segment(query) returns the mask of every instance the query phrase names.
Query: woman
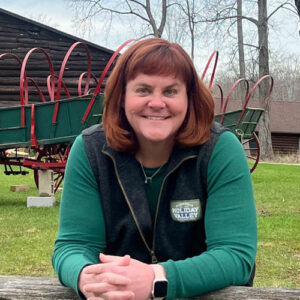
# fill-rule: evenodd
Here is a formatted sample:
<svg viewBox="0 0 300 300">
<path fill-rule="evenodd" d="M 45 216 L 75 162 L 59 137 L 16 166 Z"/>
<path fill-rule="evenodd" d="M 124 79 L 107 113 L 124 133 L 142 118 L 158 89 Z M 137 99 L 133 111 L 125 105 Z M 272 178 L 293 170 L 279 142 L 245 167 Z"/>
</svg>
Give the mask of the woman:
<svg viewBox="0 0 300 300">
<path fill-rule="evenodd" d="M 242 148 L 236 137 L 213 122 L 214 108 L 212 95 L 199 78 L 191 59 L 180 46 L 158 38 L 154 38 L 137 42 L 120 56 L 106 84 L 103 126 L 97 125 L 85 130 L 75 141 L 68 160 L 61 206 L 59 231 L 53 256 L 53 265 L 62 283 L 73 288 L 84 299 L 117 299 L 182 298 L 201 294 L 231 285 L 243 285 L 247 283 L 254 266 L 256 251 L 256 217 L 250 176 L 246 159 Z"/>
</svg>

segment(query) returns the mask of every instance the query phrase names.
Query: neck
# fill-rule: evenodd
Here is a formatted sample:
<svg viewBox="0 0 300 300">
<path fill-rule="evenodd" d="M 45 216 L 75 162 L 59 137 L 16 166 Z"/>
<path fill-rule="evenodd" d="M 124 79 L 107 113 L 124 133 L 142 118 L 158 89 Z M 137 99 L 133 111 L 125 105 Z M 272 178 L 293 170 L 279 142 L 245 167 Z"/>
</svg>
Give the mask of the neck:
<svg viewBox="0 0 300 300">
<path fill-rule="evenodd" d="M 140 145 L 140 147 L 138 151 L 135 156 L 138 161 L 145 167 L 153 168 L 161 166 L 167 162 L 171 154 L 174 145 L 163 144 L 159 144 L 153 145 L 154 144 L 150 144 L 146 145 Z"/>
</svg>

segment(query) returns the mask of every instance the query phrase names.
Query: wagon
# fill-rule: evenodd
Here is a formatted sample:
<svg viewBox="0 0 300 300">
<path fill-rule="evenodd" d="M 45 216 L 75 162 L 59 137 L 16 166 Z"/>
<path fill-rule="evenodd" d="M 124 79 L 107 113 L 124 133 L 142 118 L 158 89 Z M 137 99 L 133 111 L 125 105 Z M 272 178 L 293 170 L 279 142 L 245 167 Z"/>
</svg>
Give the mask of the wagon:
<svg viewBox="0 0 300 300">
<path fill-rule="evenodd" d="M 90 126 L 101 122 L 103 106 L 103 95 L 100 88 L 106 73 L 121 49 L 134 40 L 129 40 L 120 46 L 119 48 L 112 56 L 100 77 L 99 82 L 91 72 L 89 52 L 86 45 L 80 42 L 75 43 L 71 46 L 62 63 L 59 76 L 55 76 L 52 63 L 47 53 L 42 48 L 34 48 L 29 51 L 22 62 L 19 58 L 10 53 L 0 54 L 0 59 L 9 56 L 14 58 L 19 63 L 21 68 L 20 77 L 20 105 L 18 106 L 0 108 L 0 164 L 4 165 L 4 173 L 7 175 L 25 175 L 29 172 L 23 169 L 28 168 L 34 170 L 34 177 L 37 188 L 39 183 L 38 176 L 38 170 L 52 170 L 54 174 L 55 193 L 63 180 L 66 163 L 70 149 L 76 137 L 80 134 L 82 130 Z M 80 75 L 78 82 L 78 96 L 72 98 L 63 82 L 63 73 L 70 55 L 74 48 L 80 45 L 84 46 L 87 52 L 88 64 L 88 71 Z M 50 72 L 47 83 L 50 101 L 46 101 L 44 96 L 38 87 L 32 79 L 26 77 L 26 64 L 33 51 L 38 51 L 43 52 L 48 61 Z M 33 104 L 28 104 L 28 81 L 32 82 L 41 98 L 41 103 Z M 89 89 L 89 82 L 92 77 L 97 83 L 96 89 L 92 93 Z M 60 88 L 64 88 L 67 95 L 67 99 L 60 99 Z M 81 86 L 84 76 L 87 76 L 84 93 L 81 92 Z M 58 77 L 56 92 L 54 91 L 55 81 Z M 34 156 L 27 155 L 33 152 Z M 25 151 L 20 151 L 20 149 L 25 149 Z"/>
<path fill-rule="evenodd" d="M 224 101 L 224 95 L 222 87 L 218 84 L 215 85 L 220 94 L 219 101 L 219 112 L 214 115 L 214 120 L 228 129 L 236 135 L 243 147 L 247 158 L 250 162 L 250 172 L 252 173 L 258 165 L 260 157 L 260 143 L 256 132 L 258 123 L 266 108 L 270 99 L 273 88 L 274 81 L 271 75 L 264 75 L 254 85 L 249 93 L 249 81 L 243 78 L 236 80 L 229 91 Z M 264 80 L 269 80 L 269 91 L 261 105 L 254 107 L 250 100 L 253 98 L 255 91 Z M 245 91 L 244 99 L 240 99 L 241 107 L 232 111 L 227 111 L 228 104 L 236 87 L 242 84 L 244 84 L 243 88 Z M 218 61 L 219 53 L 215 49 L 210 56 L 202 74 L 201 78 L 203 81 L 214 58 L 214 62 L 208 86 L 211 89 L 213 85 L 214 78 Z"/>
<path fill-rule="evenodd" d="M 73 142 L 83 129 L 101 121 L 101 115 L 102 95 L 98 94 L 95 99 L 91 110 L 86 121 L 81 123 L 83 115 L 92 99 L 92 95 L 88 95 L 74 98 L 61 100 L 59 102 L 50 102 L 21 106 L 0 108 L 0 163 L 5 165 L 5 174 L 8 175 L 26 174 L 22 167 L 32 168 L 34 171 L 35 180 L 38 187 L 38 169 L 44 170 L 51 169 L 55 172 L 55 189 L 57 190 L 63 177 L 65 166 L 70 148 Z M 35 150 L 36 154 L 34 158 L 25 158 L 23 154 L 18 154 L 18 149 L 23 149 L 30 148 Z M 57 118 L 56 123 L 52 123 L 52 119 L 56 104 L 59 104 L 59 112 Z M 21 118 L 22 110 L 24 110 L 25 124 L 21 126 Z M 15 153 L 7 152 L 7 149 L 16 149 Z M 12 166 L 19 166 L 19 169 L 12 168 Z"/>
<path fill-rule="evenodd" d="M 223 101 L 223 93 L 221 90 L 220 109 L 219 113 L 215 115 L 215 121 L 218 122 L 231 131 L 236 135 L 243 146 L 247 157 L 252 163 L 250 167 L 251 174 L 257 166 L 260 158 L 260 145 L 256 130 L 258 123 L 270 99 L 274 83 L 273 78 L 269 75 L 265 75 L 258 80 L 249 93 L 249 82 L 245 79 L 239 79 L 234 83 L 227 96 L 225 101 Z M 241 108 L 236 110 L 227 112 L 227 106 L 234 89 L 241 83 L 245 83 L 246 86 L 245 91 L 245 97 L 241 103 Z M 267 95 L 263 103 L 258 107 L 249 106 L 250 100 L 260 83 L 265 80 L 270 80 L 270 87 Z"/>
</svg>

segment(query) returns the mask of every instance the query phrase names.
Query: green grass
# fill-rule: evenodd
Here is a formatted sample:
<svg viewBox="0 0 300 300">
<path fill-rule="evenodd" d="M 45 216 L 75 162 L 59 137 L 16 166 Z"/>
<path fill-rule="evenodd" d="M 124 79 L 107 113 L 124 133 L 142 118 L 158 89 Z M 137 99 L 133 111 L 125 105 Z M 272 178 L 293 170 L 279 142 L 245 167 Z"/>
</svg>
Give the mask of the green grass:
<svg viewBox="0 0 300 300">
<path fill-rule="evenodd" d="M 300 278 L 299 274 L 300 266 L 300 166 L 281 165 L 271 164 L 260 164 L 252 176 L 254 187 L 258 219 L 258 241 L 257 268 L 257 273 L 255 281 L 255 286 L 292 287 L 300 287 Z"/>
<path fill-rule="evenodd" d="M 261 163 L 252 175 L 258 216 L 258 228 L 259 238 L 257 260 L 256 259 L 257 269 L 255 281 L 255 286 L 289 287 L 293 288 L 300 287 L 300 279 L 299 275 L 300 263 L 300 166 L 263 164 Z M 26 208 L 26 202 L 27 196 L 34 196 L 38 194 L 35 187 L 32 174 L 25 176 L 4 176 L 2 166 L 0 166 L 0 239 L 1 243 L 0 252 L 1 261 L 0 268 L 0 275 L 17 274 L 35 276 L 55 276 L 51 263 L 51 258 L 53 246 L 57 230 L 60 194 L 56 194 L 57 204 L 52 208 Z M 10 185 L 27 184 L 31 187 L 30 192 L 10 192 Z"/>
<path fill-rule="evenodd" d="M 0 187 L 1 191 L 0 198 L 0 255 L 1 259 L 0 270 L 0 274 L 4 275 L 9 274 L 15 274 L 35 276 L 54 276 L 55 274 L 51 266 L 51 258 L 53 246 L 57 231 L 60 193 L 54 196 L 58 200 L 54 207 L 46 208 L 26 208 L 27 196 L 37 196 L 38 192 L 35 186 L 32 171 L 29 175 L 23 176 L 20 175 L 16 176 L 4 176 L 3 169 L 1 165 L 0 170 Z M 27 184 L 31 187 L 29 192 L 10 192 L 10 185 Z"/>
</svg>

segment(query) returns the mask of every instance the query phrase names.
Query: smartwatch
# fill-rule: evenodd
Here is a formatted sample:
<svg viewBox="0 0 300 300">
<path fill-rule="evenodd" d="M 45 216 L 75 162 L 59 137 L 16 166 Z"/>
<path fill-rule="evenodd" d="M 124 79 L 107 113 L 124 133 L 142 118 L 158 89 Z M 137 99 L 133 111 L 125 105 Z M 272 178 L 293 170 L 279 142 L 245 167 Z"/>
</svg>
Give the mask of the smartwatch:
<svg viewBox="0 0 300 300">
<path fill-rule="evenodd" d="M 162 266 L 153 264 L 150 266 L 152 267 L 154 271 L 155 277 L 153 282 L 152 293 L 151 299 L 163 299 L 167 296 L 168 282 L 167 278 L 166 278 L 164 270 Z"/>
</svg>

